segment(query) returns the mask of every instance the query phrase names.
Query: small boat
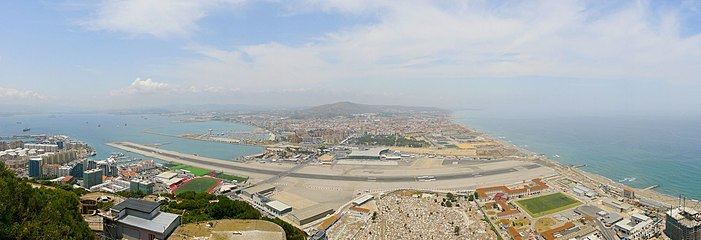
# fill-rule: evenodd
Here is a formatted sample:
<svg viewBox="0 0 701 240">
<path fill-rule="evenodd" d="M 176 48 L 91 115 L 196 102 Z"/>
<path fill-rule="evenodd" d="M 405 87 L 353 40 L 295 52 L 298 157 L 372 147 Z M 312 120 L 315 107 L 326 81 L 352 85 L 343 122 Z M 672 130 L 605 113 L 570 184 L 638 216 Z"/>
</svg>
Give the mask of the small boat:
<svg viewBox="0 0 701 240">
<path fill-rule="evenodd" d="M 30 128 L 25 128 L 24 127 L 23 132 L 27 132 L 31 130 Z"/>
<path fill-rule="evenodd" d="M 93 151 L 89 153 L 89 156 L 96 156 L 96 152 L 94 151 Z"/>
<path fill-rule="evenodd" d="M 558 158 L 560 158 L 560 155 L 555 154 L 554 156 L 553 154 L 553 157 Z"/>
</svg>

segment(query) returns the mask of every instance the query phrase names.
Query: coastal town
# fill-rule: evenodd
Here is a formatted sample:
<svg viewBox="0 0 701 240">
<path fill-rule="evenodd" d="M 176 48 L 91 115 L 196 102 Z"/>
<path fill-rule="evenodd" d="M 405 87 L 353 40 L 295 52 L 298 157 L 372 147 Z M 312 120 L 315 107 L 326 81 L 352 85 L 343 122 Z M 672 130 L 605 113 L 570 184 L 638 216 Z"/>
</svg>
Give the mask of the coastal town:
<svg viewBox="0 0 701 240">
<path fill-rule="evenodd" d="M 455 123 L 449 112 L 438 109 L 363 105 L 343 102 L 297 111 L 201 113 L 193 112 L 184 113 L 183 121 L 220 121 L 251 125 L 257 129 L 245 133 L 217 134 L 225 130 L 215 129 L 168 137 L 233 144 L 250 144 L 265 147 L 262 153 L 230 159 L 219 159 L 169 150 L 156 143 L 143 144 L 124 141 L 88 144 L 64 135 L 28 134 L 2 137 L 0 141 L 0 160 L 18 176 L 30 179 L 35 187 L 69 186 L 87 191 L 80 198 L 82 216 L 96 235 L 108 239 L 152 237 L 182 239 L 285 239 L 286 224 L 302 230 L 309 239 L 566 239 L 590 240 L 605 239 L 690 239 L 685 236 L 701 236 L 701 215 L 697 212 L 698 202 L 661 195 L 652 189 L 635 189 L 614 181 L 580 170 L 579 166 L 563 165 L 543 155 L 527 151 L 502 140 Z M 199 220 L 176 207 L 190 192 L 214 195 L 246 203 L 267 218 L 278 219 L 284 223 L 249 220 Z M 119 150 L 102 159 L 96 159 L 93 144 L 105 144 Z M 233 230 L 241 235 L 227 238 L 214 238 Z"/>
</svg>

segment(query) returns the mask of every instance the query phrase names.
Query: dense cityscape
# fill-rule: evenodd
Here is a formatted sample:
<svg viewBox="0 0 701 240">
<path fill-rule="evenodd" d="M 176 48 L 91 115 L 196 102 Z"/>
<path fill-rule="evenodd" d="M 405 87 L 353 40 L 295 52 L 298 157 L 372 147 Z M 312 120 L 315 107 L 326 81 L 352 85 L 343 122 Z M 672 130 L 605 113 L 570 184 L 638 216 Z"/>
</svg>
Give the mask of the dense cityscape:
<svg viewBox="0 0 701 240">
<path fill-rule="evenodd" d="M 596 1 L 592 0 L 263 0 L 62 0 L 54 1 L 0 1 L 0 240 L 90 239 L 123 240 L 561 240 L 701 240 L 701 42 L 701 0 Z"/>
<path fill-rule="evenodd" d="M 96 159 L 93 145 L 62 135 L 27 134 L 2 137 L 0 158 L 6 168 L 20 178 L 28 179 L 34 188 L 67 189 L 79 195 L 78 209 L 94 237 L 108 239 L 131 238 L 185 238 L 212 236 L 235 230 L 239 235 L 227 239 L 504 239 L 680 239 L 680 235 L 695 231 L 700 222 L 693 203 L 656 195 L 651 189 L 634 189 L 596 175 L 583 172 L 576 166 L 562 165 L 541 154 L 535 154 L 488 135 L 465 128 L 451 121 L 448 113 L 434 109 L 380 107 L 343 102 L 297 111 L 230 113 L 179 113 L 183 122 L 201 122 L 218 121 L 248 124 L 256 127 L 248 133 L 237 132 L 236 136 L 214 129 L 168 137 L 233 144 L 249 143 L 264 146 L 264 152 L 232 159 L 218 159 L 159 148 L 164 144 L 140 144 L 129 142 L 105 143 L 125 152 L 115 152 L 105 159 Z M 219 219 L 240 219 L 220 222 L 214 221 Z"/>
</svg>

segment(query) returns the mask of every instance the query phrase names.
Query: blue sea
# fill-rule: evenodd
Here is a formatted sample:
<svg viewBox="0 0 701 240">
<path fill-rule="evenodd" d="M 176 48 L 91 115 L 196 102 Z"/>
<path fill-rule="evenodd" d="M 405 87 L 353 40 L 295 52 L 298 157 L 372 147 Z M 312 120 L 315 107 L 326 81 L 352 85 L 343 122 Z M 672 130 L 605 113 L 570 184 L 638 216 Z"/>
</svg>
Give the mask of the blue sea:
<svg viewBox="0 0 701 240">
<path fill-rule="evenodd" d="M 501 137 L 513 144 L 531 151 L 544 154 L 554 160 L 562 163 L 576 165 L 587 164 L 582 170 L 598 174 L 632 187 L 643 188 L 653 185 L 661 185 L 656 191 L 674 196 L 681 194 L 696 199 L 701 199 L 701 117 L 560 117 L 528 117 L 500 116 L 480 111 L 457 111 L 454 115 L 455 119 L 467 127 Z"/>
<path fill-rule="evenodd" d="M 236 157 L 260 153 L 264 150 L 262 147 L 201 141 L 146 133 L 145 131 L 167 134 L 204 134 L 210 129 L 221 131 L 249 131 L 255 129 L 250 126 L 240 124 L 214 121 L 204 122 L 179 122 L 189 116 L 179 116 L 175 117 L 158 115 L 127 115 L 105 114 L 63 114 L 61 115 L 20 115 L 0 117 L 0 136 L 32 134 L 65 135 L 93 146 L 98 155 L 92 158 L 101 159 L 107 158 L 112 152 L 124 152 L 104 144 L 108 142 L 121 141 L 128 141 L 143 144 L 168 143 L 158 148 L 226 160 L 232 159 Z M 23 128 L 31 128 L 30 132 L 22 132 Z M 129 153 L 128 155 L 141 158 L 145 157 Z"/>
</svg>

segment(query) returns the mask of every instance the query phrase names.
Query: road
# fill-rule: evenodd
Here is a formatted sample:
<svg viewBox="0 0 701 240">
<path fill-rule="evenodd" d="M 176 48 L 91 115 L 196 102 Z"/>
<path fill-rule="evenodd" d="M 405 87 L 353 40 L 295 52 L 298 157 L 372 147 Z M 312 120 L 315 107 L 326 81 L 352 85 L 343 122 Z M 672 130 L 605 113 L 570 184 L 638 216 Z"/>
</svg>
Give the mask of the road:
<svg viewBox="0 0 701 240">
<path fill-rule="evenodd" d="M 124 150 L 168 161 L 175 161 L 182 160 L 181 164 L 189 164 L 186 162 L 209 165 L 209 166 L 239 171 L 278 176 L 285 173 L 288 177 L 312 179 L 344 181 L 369 181 L 370 178 L 374 182 L 416 182 L 418 176 L 414 175 L 398 176 L 351 176 L 302 173 L 265 169 L 242 166 L 238 164 L 217 159 L 214 159 L 178 153 L 172 153 L 169 151 L 148 147 L 138 144 L 126 142 L 121 142 L 117 143 L 111 143 L 110 145 Z M 485 171 L 458 173 L 435 175 L 435 180 L 445 180 L 466 179 L 478 177 L 504 174 L 519 171 L 514 168 L 504 168 Z M 530 164 L 521 167 L 528 169 L 533 169 L 542 167 L 541 165 L 535 164 Z"/>
<path fill-rule="evenodd" d="M 602 210 L 597 207 L 588 205 L 582 205 L 584 206 L 577 207 L 577 210 L 582 213 L 592 218 L 597 225 L 599 229 L 599 230 L 603 235 L 604 239 L 609 240 L 616 240 L 619 238 L 612 231 L 604 226 L 598 218 L 597 213 Z"/>
</svg>

